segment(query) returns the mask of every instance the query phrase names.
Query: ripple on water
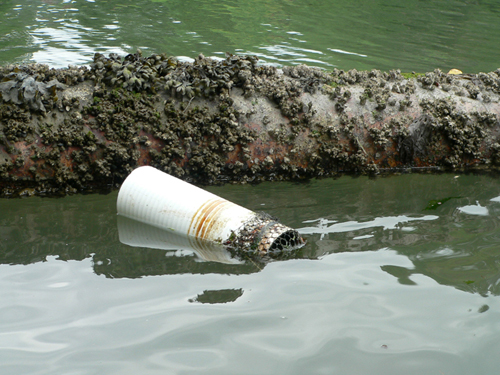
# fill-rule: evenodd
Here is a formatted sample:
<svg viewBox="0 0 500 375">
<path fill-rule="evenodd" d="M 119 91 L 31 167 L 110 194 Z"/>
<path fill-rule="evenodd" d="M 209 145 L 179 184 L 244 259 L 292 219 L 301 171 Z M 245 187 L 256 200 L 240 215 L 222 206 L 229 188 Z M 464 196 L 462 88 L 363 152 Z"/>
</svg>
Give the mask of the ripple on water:
<svg viewBox="0 0 500 375">
<path fill-rule="evenodd" d="M 160 250 L 128 247 L 119 243 L 115 213 L 116 195 L 71 197 L 55 200 L 34 199 L 0 202 L 2 212 L 10 212 L 0 218 L 8 250 L 4 255 L 12 265 L 0 265 L 0 358 L 3 374 L 98 373 L 128 375 L 143 373 L 245 374 L 364 373 L 388 375 L 434 373 L 494 373 L 500 326 L 498 250 L 498 202 L 488 200 L 496 194 L 498 181 L 480 178 L 455 180 L 446 176 L 404 177 L 393 180 L 344 179 L 316 182 L 308 185 L 284 184 L 222 188 L 223 195 L 246 206 L 263 207 L 308 230 L 305 250 L 314 259 L 296 259 L 252 265 L 194 261 L 194 256 L 167 256 Z M 478 200 L 489 211 L 488 216 L 466 214 L 458 209 Z M 428 200 L 462 196 L 445 202 L 428 215 Z M 400 201 L 398 190 L 416 190 Z"/>
<path fill-rule="evenodd" d="M 458 208 L 459 211 L 469 215 L 485 216 L 489 215 L 489 212 L 487 207 L 482 206 L 478 203 L 475 205 L 469 205 L 463 206 Z"/>
</svg>

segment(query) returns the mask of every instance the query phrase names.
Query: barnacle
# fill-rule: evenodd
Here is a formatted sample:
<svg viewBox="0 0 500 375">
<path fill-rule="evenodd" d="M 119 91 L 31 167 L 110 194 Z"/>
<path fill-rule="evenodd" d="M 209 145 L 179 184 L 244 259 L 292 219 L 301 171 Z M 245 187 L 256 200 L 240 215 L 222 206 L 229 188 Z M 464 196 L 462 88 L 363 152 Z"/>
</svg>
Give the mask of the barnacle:
<svg viewBox="0 0 500 375">
<path fill-rule="evenodd" d="M 47 100 L 47 99 L 56 97 L 56 91 L 66 88 L 66 85 L 62 84 L 56 79 L 46 82 L 36 80 L 37 76 L 32 76 L 25 72 L 20 71 L 18 72 L 12 72 L 2 77 L 2 82 L 0 82 L 0 91 L 4 102 L 16 104 L 25 104 L 31 109 L 35 111 L 46 111 L 43 101 Z"/>
<path fill-rule="evenodd" d="M 48 148 L 47 153 L 38 149 L 23 161 L 53 168 L 57 188 L 84 188 L 88 182 L 118 184 L 136 165 L 148 163 L 179 177 L 188 178 L 193 182 L 207 184 L 223 181 L 257 182 L 266 179 L 302 178 L 333 175 L 342 171 L 360 171 L 374 173 L 383 156 L 372 159 L 369 147 L 381 154 L 390 147 L 397 147 L 404 162 L 404 152 L 410 156 L 429 147 L 434 155 L 444 155 L 438 162 L 456 167 L 464 163 L 464 158 L 483 157 L 481 144 L 495 136 L 489 129 L 498 123 L 498 118 L 482 112 L 463 116 L 450 101 L 418 101 L 413 93 L 422 88 L 448 89 L 451 96 L 459 89 L 470 102 L 469 96 L 484 101 L 495 101 L 500 90 L 500 71 L 459 78 L 436 71 L 426 75 L 404 75 L 397 71 L 384 72 L 335 69 L 331 72 L 305 66 L 286 67 L 281 71 L 271 66 L 260 66 L 256 57 L 227 54 L 224 60 L 214 60 L 200 55 L 191 63 L 181 62 L 164 54 L 146 57 L 139 52 L 125 56 L 96 54 L 90 68 L 50 69 L 46 66 L 28 67 L 0 67 L 0 120 L 5 124 L 0 141 L 6 149 L 16 152 L 13 143 L 40 135 L 40 145 Z M 85 79 L 89 80 L 83 84 L 94 88 L 89 102 L 80 103 L 59 92 L 63 87 L 80 83 Z M 409 108 L 417 106 L 430 121 L 422 123 L 423 135 L 418 137 L 407 130 L 411 120 L 404 118 Z M 337 113 L 319 122 L 313 96 L 323 94 L 332 100 Z M 0 175 L 9 177 L 22 159 L 14 158 L 0 168 Z M 276 123 L 276 116 L 263 117 L 263 103 L 274 106 L 283 117 Z M 263 153 L 249 145 L 258 138 L 275 143 Z M 364 115 L 351 116 L 351 109 L 359 100 L 365 102 Z M 244 121 L 263 123 L 262 135 L 242 125 Z M 376 121 L 393 115 L 400 122 L 372 125 Z M 242 111 L 237 98 L 241 91 L 250 104 Z M 35 180 L 44 177 L 37 166 L 29 164 Z M 40 133 L 34 133 L 32 110 L 38 110 L 37 123 Z M 69 162 L 61 159 L 61 152 L 72 146 Z M 64 112 L 53 111 L 48 117 L 42 113 L 55 107 Z M 301 160 L 307 160 L 307 166 L 296 165 Z M 472 84 L 463 83 L 468 78 Z"/>
</svg>

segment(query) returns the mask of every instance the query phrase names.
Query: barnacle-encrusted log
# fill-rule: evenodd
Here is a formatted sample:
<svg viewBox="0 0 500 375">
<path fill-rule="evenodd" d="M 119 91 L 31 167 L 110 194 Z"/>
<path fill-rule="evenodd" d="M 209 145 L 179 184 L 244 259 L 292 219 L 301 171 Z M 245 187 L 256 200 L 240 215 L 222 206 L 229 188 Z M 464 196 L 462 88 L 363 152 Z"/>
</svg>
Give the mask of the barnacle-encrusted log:
<svg viewBox="0 0 500 375">
<path fill-rule="evenodd" d="M 70 67 L 66 69 L 51 69 L 44 65 L 10 66 L 0 67 L 0 195 L 8 195 L 20 190 L 26 194 L 76 191 L 118 185 L 136 166 L 148 164 L 196 184 L 211 184 L 220 181 L 253 182 L 269 179 L 280 180 L 327 176 L 348 172 L 365 173 L 408 167 L 478 168 L 491 169 L 500 163 L 500 69 L 490 73 L 450 75 L 437 70 L 424 74 L 403 74 L 399 72 L 323 70 L 302 65 L 278 69 L 257 64 L 257 57 L 228 55 L 224 60 L 213 60 L 200 55 L 193 63 L 181 62 L 165 55 L 155 55 L 145 58 L 139 52 L 125 57 L 96 55 L 90 67 Z"/>
</svg>

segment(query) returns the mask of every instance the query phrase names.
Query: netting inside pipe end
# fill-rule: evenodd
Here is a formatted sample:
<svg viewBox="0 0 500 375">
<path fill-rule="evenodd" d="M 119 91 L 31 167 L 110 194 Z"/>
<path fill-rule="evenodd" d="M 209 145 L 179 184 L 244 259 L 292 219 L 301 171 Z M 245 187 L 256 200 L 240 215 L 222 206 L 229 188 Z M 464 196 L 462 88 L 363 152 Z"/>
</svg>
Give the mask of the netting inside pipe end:
<svg viewBox="0 0 500 375">
<path fill-rule="evenodd" d="M 297 231 L 278 222 L 277 219 L 265 214 L 256 214 L 253 218 L 245 223 L 238 231 L 234 232 L 230 239 L 226 243 L 231 249 L 259 255 L 276 255 L 281 253 L 295 250 L 303 246 L 306 243 Z"/>
<path fill-rule="evenodd" d="M 258 250 L 261 255 L 268 254 L 278 254 L 284 251 L 296 249 L 296 248 L 301 246 L 304 242 L 297 231 L 283 225 L 283 224 L 276 222 L 271 222 L 264 225 L 261 229 L 259 235 L 256 239 L 258 246 Z"/>
<path fill-rule="evenodd" d="M 284 232 L 277 237 L 271 244 L 271 245 L 267 251 L 270 252 L 280 252 L 301 247 L 305 242 L 296 230 L 289 229 Z"/>
</svg>

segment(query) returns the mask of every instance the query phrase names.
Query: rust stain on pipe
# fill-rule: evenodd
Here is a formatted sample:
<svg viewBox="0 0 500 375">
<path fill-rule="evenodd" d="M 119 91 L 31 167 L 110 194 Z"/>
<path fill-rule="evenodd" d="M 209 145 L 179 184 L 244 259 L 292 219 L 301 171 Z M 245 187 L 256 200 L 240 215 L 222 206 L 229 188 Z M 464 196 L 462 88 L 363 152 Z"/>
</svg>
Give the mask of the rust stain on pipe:
<svg viewBox="0 0 500 375">
<path fill-rule="evenodd" d="M 220 212 L 226 208 L 230 203 L 222 199 L 211 199 L 200 206 L 200 207 L 193 216 L 189 227 L 188 234 L 190 234 L 197 238 L 205 240 L 216 240 L 216 234 L 221 232 L 224 227 L 224 223 L 219 216 Z"/>
</svg>

